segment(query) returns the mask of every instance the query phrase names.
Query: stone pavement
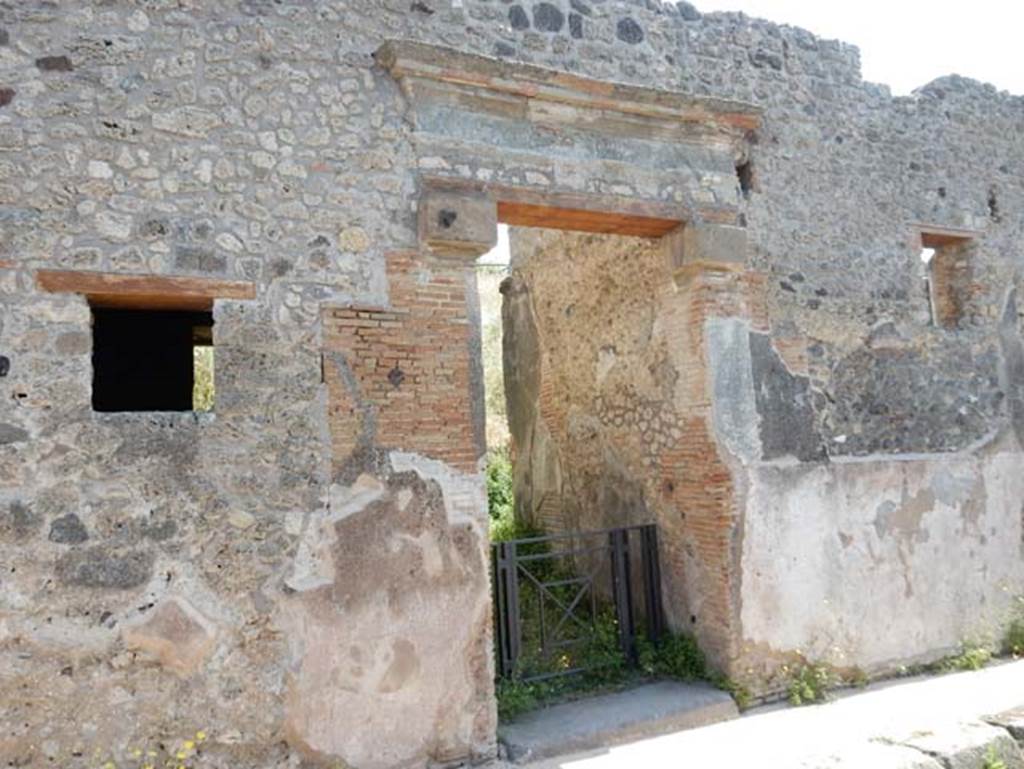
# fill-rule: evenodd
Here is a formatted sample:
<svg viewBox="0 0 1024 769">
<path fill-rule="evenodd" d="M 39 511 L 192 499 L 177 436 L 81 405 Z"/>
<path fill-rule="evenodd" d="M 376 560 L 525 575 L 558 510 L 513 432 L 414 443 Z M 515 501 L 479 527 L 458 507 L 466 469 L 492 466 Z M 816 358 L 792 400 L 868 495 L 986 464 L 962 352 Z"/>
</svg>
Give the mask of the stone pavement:
<svg viewBox="0 0 1024 769">
<path fill-rule="evenodd" d="M 799 708 L 771 706 L 754 710 L 739 719 L 612 747 L 545 760 L 527 765 L 535 769 L 650 769 L 692 767 L 779 769 L 995 769 L 1000 763 L 985 762 L 990 754 L 1002 761 L 1006 769 L 1024 769 L 1024 660 L 997 665 L 981 671 L 879 684 L 822 705 Z"/>
<path fill-rule="evenodd" d="M 499 738 L 509 759 L 519 763 L 558 755 L 573 751 L 607 746 L 720 722 L 738 717 L 737 706 L 730 695 L 706 683 L 684 683 L 676 681 L 660 681 L 613 693 L 536 710 L 500 727 Z"/>
</svg>

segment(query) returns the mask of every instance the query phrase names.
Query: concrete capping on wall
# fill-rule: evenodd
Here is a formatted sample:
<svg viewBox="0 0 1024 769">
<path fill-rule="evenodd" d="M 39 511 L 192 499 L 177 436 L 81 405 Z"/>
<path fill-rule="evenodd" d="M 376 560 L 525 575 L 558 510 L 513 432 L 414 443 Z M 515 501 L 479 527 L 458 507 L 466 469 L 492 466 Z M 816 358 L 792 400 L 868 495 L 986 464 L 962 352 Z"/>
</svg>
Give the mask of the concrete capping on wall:
<svg viewBox="0 0 1024 769">
<path fill-rule="evenodd" d="M 374 54 L 375 60 L 396 78 L 419 78 L 459 85 L 471 85 L 531 99 L 559 102 L 584 107 L 679 122 L 703 123 L 725 132 L 742 134 L 760 126 L 762 109 L 752 104 L 725 99 L 697 97 L 677 92 L 597 80 L 528 64 L 513 63 L 440 46 L 404 40 L 393 40 L 385 43 Z"/>
</svg>

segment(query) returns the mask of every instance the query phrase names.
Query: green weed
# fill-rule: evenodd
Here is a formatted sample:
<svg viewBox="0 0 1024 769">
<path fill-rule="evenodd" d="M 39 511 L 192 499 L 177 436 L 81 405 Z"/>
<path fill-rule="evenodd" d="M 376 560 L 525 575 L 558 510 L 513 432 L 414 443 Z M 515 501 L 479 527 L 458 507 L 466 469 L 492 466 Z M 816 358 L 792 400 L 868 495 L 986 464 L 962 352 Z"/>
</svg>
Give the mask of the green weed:
<svg viewBox="0 0 1024 769">
<path fill-rule="evenodd" d="M 652 643 L 645 638 L 638 641 L 640 668 L 650 675 L 662 676 L 687 681 L 708 679 L 709 674 L 705 658 L 693 637 L 685 634 L 669 634 L 656 643 Z"/>
<path fill-rule="evenodd" d="M 1016 657 L 1024 655 L 1024 620 L 1019 619 L 1012 622 L 1007 631 L 1004 641 L 1004 649 L 1006 653 Z"/>
<path fill-rule="evenodd" d="M 994 747 L 990 746 L 986 754 L 982 769 L 1008 769 L 1007 765 L 997 754 Z"/>
<path fill-rule="evenodd" d="M 985 646 L 972 642 L 964 642 L 960 652 L 937 663 L 937 669 L 942 672 L 976 671 L 984 667 L 992 658 L 992 651 Z"/>
<path fill-rule="evenodd" d="M 795 669 L 787 687 L 787 693 L 790 703 L 797 706 L 824 701 L 827 697 L 828 691 L 838 685 L 838 679 L 829 666 L 822 664 L 806 664 Z"/>
</svg>

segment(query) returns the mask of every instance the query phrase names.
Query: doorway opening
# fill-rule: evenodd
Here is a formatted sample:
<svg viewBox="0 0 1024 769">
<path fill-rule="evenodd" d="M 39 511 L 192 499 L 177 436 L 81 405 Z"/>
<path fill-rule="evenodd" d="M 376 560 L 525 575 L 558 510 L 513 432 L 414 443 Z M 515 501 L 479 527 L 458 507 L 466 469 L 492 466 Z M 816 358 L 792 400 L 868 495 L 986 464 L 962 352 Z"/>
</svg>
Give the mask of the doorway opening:
<svg viewBox="0 0 1024 769">
<path fill-rule="evenodd" d="M 656 531 L 663 523 L 675 528 L 679 510 L 671 492 L 666 494 L 666 473 L 683 433 L 684 350 L 671 342 L 679 327 L 677 292 L 661 238 L 502 224 L 496 247 L 477 261 L 488 442 L 487 486 L 494 562 L 499 708 L 506 717 L 530 704 L 584 688 L 600 688 L 674 666 L 670 674 L 691 679 L 706 676 L 703 657 L 689 636 L 674 636 L 671 663 L 653 640 L 662 636 L 661 573 Z"/>
</svg>

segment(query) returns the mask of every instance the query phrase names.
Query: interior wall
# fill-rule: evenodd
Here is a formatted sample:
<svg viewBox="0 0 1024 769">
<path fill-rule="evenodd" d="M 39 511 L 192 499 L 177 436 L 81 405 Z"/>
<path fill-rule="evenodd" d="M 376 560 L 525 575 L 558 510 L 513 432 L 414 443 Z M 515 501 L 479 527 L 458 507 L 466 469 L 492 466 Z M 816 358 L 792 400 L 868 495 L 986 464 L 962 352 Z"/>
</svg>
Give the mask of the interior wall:
<svg viewBox="0 0 1024 769">
<path fill-rule="evenodd" d="M 513 448 L 517 516 L 548 531 L 586 530 L 653 522 L 659 523 L 665 608 L 671 626 L 696 633 L 716 663 L 724 665 L 730 656 L 731 620 L 730 576 L 734 533 L 730 475 L 722 464 L 706 419 L 701 324 L 692 322 L 690 303 L 704 304 L 701 291 L 676 288 L 661 240 L 519 228 L 512 230 L 512 271 L 504 286 L 504 340 L 506 391 Z"/>
<path fill-rule="evenodd" d="M 656 516 L 656 488 L 648 486 L 659 450 L 679 437 L 674 399 L 677 374 L 670 364 L 666 337 L 657 322 L 658 296 L 672 287 L 657 240 L 514 228 L 512 272 L 504 287 L 504 350 L 510 426 L 514 441 L 517 515 L 550 531 L 597 529 L 648 522 Z"/>
</svg>

